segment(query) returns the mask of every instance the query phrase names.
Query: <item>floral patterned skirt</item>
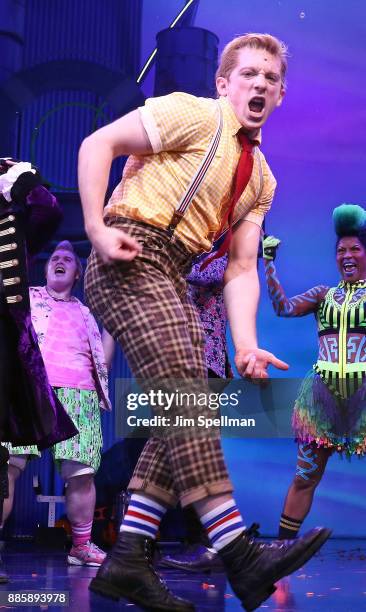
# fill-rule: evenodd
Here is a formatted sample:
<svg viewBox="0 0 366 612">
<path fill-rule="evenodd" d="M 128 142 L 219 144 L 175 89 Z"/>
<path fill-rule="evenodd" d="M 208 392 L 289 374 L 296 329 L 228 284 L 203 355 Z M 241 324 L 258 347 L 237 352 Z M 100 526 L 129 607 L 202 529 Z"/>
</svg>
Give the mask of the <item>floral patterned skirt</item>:
<svg viewBox="0 0 366 612">
<path fill-rule="evenodd" d="M 79 431 L 78 435 L 57 444 L 52 447 L 52 453 L 59 468 L 59 462 L 64 459 L 77 461 L 84 464 L 92 467 L 96 472 L 99 467 L 101 455 L 101 450 L 103 442 L 102 438 L 100 412 L 98 397 L 96 390 L 83 390 L 71 388 L 60 387 L 55 387 L 54 389 L 61 403 Z M 13 447 L 9 444 L 6 444 L 10 454 L 15 455 L 24 454 L 34 456 L 41 456 L 36 446 L 21 446 Z"/>
</svg>

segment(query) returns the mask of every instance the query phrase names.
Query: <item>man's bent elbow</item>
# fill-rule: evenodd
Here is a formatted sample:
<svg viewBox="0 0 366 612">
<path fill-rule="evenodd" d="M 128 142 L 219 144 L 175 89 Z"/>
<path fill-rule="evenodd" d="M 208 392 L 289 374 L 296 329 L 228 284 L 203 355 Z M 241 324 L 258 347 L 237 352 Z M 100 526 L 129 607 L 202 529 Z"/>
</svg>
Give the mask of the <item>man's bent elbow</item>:
<svg viewBox="0 0 366 612">
<path fill-rule="evenodd" d="M 78 156 L 78 160 L 79 164 L 87 157 L 88 153 L 90 150 L 92 145 L 91 138 L 89 135 L 88 137 L 84 138 L 79 148 Z"/>
<path fill-rule="evenodd" d="M 79 157 L 86 153 L 94 147 L 97 146 L 97 139 L 96 134 L 95 132 L 84 138 L 80 146 L 79 151 Z"/>
</svg>

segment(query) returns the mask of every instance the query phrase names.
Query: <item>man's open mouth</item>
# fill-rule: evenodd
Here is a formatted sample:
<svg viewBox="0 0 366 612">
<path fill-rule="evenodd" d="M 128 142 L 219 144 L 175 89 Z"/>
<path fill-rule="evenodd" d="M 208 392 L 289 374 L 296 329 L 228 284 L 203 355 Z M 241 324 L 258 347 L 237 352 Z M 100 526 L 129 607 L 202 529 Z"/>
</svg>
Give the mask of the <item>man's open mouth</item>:
<svg viewBox="0 0 366 612">
<path fill-rule="evenodd" d="M 60 264 L 58 264 L 55 268 L 55 274 L 58 275 L 64 274 L 66 271 L 64 266 Z"/>
<path fill-rule="evenodd" d="M 249 107 L 250 111 L 256 113 L 260 113 L 263 111 L 265 104 L 265 100 L 262 96 L 257 96 L 252 98 L 249 102 Z"/>
</svg>

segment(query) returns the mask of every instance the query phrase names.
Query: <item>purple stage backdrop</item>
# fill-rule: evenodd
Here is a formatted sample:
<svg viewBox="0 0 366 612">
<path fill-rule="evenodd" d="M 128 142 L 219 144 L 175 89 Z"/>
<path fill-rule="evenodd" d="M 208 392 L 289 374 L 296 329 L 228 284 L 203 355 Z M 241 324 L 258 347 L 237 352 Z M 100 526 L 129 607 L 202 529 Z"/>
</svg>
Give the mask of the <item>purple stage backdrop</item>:
<svg viewBox="0 0 366 612">
<path fill-rule="evenodd" d="M 250 31 L 272 33 L 286 42 L 290 52 L 287 91 L 282 107 L 275 112 L 263 130 L 263 150 L 279 183 L 273 207 L 266 220 L 266 231 L 277 235 L 282 242 L 276 262 L 279 276 L 288 295 L 293 295 L 320 283 L 335 285 L 337 277 L 334 261 L 334 236 L 331 220 L 332 209 L 342 202 L 357 203 L 366 207 L 365 173 L 366 163 L 366 90 L 365 85 L 366 47 L 366 3 L 362 0 L 201 0 L 196 2 L 194 25 L 213 32 L 219 39 L 219 50 L 234 36 Z M 33 155 L 62 196 L 69 192 L 64 199 L 66 218 L 64 229 L 71 239 L 79 240 L 83 235 L 76 190 L 76 156 L 79 143 L 93 128 L 114 118 L 121 109 L 127 110 L 154 92 L 154 69 L 139 88 L 135 79 L 155 45 L 156 34 L 170 24 L 185 4 L 184 0 L 108 0 L 102 3 L 92 0 L 29 0 L 25 3 L 7 0 L 0 16 L 1 45 L 0 84 L 9 77 L 2 99 L 4 103 L 0 124 L 1 138 L 6 139 L 15 112 L 17 121 L 4 154 L 28 158 Z M 231 469 L 236 489 L 235 495 L 247 521 L 260 521 L 263 534 L 275 534 L 285 492 L 295 469 L 296 447 L 292 440 L 243 440 L 224 440 L 225 453 Z M 329 525 L 337 535 L 366 536 L 365 460 L 348 462 L 334 457 L 320 486 L 307 525 L 321 523 Z M 263 285 L 259 317 L 259 333 L 261 344 L 291 364 L 288 376 L 302 377 L 316 359 L 316 333 L 314 319 L 276 320 Z M 44 468 L 33 466 L 17 485 L 18 494 L 23 493 L 24 504 L 15 508 L 13 519 L 17 526 L 40 521 L 31 487 L 31 472 L 43 470 L 43 482 L 50 493 L 61 492 L 61 483 L 55 481 L 48 462 Z M 113 419 L 103 416 L 106 449 L 114 442 Z M 112 372 L 116 376 L 127 376 L 125 363 L 119 353 Z M 112 175 L 117 181 L 118 166 Z"/>
</svg>

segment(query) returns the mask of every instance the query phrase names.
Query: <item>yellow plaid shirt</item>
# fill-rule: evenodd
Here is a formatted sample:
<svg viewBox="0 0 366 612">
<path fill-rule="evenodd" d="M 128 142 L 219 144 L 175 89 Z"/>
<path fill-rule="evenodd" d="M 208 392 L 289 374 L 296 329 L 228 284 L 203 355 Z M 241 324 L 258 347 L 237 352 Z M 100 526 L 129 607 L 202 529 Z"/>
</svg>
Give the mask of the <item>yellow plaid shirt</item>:
<svg viewBox="0 0 366 612">
<path fill-rule="evenodd" d="M 173 234 L 182 241 L 191 252 L 196 253 L 210 250 L 216 233 L 220 228 L 222 219 L 229 205 L 233 184 L 233 179 L 242 149 L 236 134 L 241 127 L 230 104 L 224 96 L 218 100 L 202 98 L 178 92 L 166 96 L 148 99 L 140 110 L 142 121 L 153 148 L 153 154 L 144 156 L 131 155 L 127 160 L 121 181 L 115 189 L 105 210 L 105 216 L 124 216 L 162 228 L 168 226 L 174 211 L 198 168 L 205 154 L 217 127 L 218 119 L 217 103 L 221 105 L 223 116 L 223 130 L 217 152 L 198 191 Z M 249 182 L 235 207 L 234 222 L 242 218 L 261 225 L 264 217 L 271 205 L 276 185 L 275 179 L 262 153 L 255 146 L 253 171 Z"/>
</svg>

